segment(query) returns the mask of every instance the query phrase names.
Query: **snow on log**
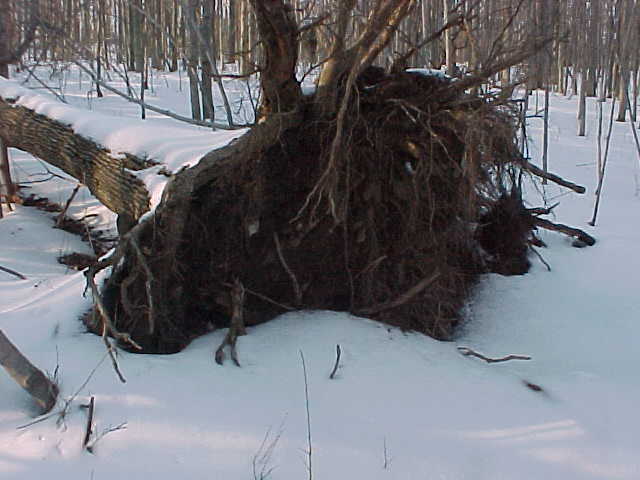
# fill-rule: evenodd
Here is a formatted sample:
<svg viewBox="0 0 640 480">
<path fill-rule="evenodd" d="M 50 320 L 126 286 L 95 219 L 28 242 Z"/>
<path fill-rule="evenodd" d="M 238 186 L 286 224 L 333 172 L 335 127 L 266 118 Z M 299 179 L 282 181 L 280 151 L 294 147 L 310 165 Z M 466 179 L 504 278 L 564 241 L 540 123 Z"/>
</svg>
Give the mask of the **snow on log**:
<svg viewBox="0 0 640 480">
<path fill-rule="evenodd" d="M 153 163 L 129 154 L 115 156 L 108 150 L 91 140 L 76 133 L 67 125 L 37 113 L 28 108 L 14 104 L 12 100 L 0 97 L 0 134 L 9 146 L 25 151 L 59 168 L 88 187 L 92 194 L 110 210 L 136 219 L 150 209 L 150 198 L 144 183 L 131 172 L 151 167 Z"/>
</svg>

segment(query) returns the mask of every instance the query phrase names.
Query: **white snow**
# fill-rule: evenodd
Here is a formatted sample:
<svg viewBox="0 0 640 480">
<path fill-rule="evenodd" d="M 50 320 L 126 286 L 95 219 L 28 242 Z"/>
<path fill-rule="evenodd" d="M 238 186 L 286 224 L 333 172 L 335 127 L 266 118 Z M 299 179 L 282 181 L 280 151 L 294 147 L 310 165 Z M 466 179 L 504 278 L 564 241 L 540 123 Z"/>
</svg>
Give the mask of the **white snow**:
<svg viewBox="0 0 640 480">
<path fill-rule="evenodd" d="M 594 199 L 596 147 L 595 106 L 589 98 L 589 126 L 586 139 L 575 136 L 576 99 L 552 95 L 550 169 L 589 188 L 582 196 L 548 184 L 544 191 L 550 204 L 559 201 L 556 220 L 587 230 L 599 240 L 593 248 L 575 249 L 563 235 L 541 232 L 549 247 L 540 251 L 552 268 L 551 273 L 532 255 L 532 272 L 522 277 L 485 276 L 467 310 L 467 320 L 456 342 L 445 343 L 337 312 L 295 312 L 250 330 L 238 343 L 242 368 L 215 365 L 212 354 L 226 331 L 216 331 L 194 341 L 181 353 L 167 357 L 119 353 L 119 363 L 128 381 L 121 385 L 112 370 L 99 337 L 84 333 L 78 318 L 91 304 L 82 296 L 84 277 L 55 262 L 59 254 L 89 249 L 75 237 L 51 228 L 51 215 L 20 206 L 0 220 L 0 265 L 25 273 L 27 281 L 0 272 L 0 327 L 36 365 L 53 373 L 57 365 L 62 395 L 55 413 L 77 392 L 61 422 L 59 413 L 26 428 L 18 428 L 34 420 L 30 399 L 4 372 L 0 372 L 0 479 L 110 479 L 150 477 L 156 479 L 251 479 L 271 470 L 269 478 L 284 480 L 307 478 L 307 421 L 301 356 L 303 352 L 308 376 L 313 479 L 542 479 L 579 480 L 640 478 L 638 347 L 640 303 L 637 280 L 640 269 L 640 205 L 635 181 L 638 159 L 629 125 L 616 122 L 597 227 L 588 227 Z M 57 105 L 45 93 L 16 92 L 31 107 L 66 121 L 116 152 L 132 148 L 175 168 L 230 140 L 229 133 L 208 131 L 163 120 L 112 119 L 115 111 L 136 113 L 116 98 L 93 99 L 92 108 L 107 113 L 80 113 L 84 97 L 79 90 L 68 89 L 80 99 L 74 108 Z M 96 443 L 93 455 L 81 449 L 88 398 L 95 396 L 96 433 L 127 423 L 125 428 L 108 433 Z M 26 154 L 12 150 L 13 172 L 17 181 L 32 181 L 45 167 Z M 110 225 L 114 219 L 85 190 L 73 204 L 73 215 L 100 214 L 95 224 Z M 31 185 L 33 192 L 63 203 L 74 184 L 57 178 Z M 460 354 L 455 347 L 464 345 L 494 358 L 512 353 L 530 355 L 532 360 L 490 364 Z M 542 120 L 531 119 L 529 134 L 540 145 Z M 336 379 L 329 380 L 338 343 L 343 355 Z M 532 206 L 544 203 L 534 187 L 527 194 Z M 179 92 L 166 89 L 168 106 L 177 104 Z M 530 390 L 524 381 L 543 387 L 541 392 Z M 539 164 L 540 153 L 534 148 L 534 160 Z"/>
</svg>

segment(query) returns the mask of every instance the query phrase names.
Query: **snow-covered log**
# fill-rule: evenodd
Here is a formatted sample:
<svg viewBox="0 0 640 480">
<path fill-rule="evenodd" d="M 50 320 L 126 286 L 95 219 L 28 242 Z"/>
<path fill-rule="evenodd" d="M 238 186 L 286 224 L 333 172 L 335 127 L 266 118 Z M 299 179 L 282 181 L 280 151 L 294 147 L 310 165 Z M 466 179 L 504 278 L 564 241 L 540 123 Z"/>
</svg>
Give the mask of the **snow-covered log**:
<svg viewBox="0 0 640 480">
<path fill-rule="evenodd" d="M 90 139 L 84 137 L 75 132 L 68 126 L 23 106 L 18 105 L 11 99 L 0 97 L 0 134 L 8 145 L 27 152 L 52 165 L 56 166 L 88 187 L 93 194 L 107 207 L 114 212 L 136 219 L 149 210 L 149 194 L 144 184 L 133 172 L 150 167 L 153 163 L 128 154 L 116 156 Z"/>
</svg>

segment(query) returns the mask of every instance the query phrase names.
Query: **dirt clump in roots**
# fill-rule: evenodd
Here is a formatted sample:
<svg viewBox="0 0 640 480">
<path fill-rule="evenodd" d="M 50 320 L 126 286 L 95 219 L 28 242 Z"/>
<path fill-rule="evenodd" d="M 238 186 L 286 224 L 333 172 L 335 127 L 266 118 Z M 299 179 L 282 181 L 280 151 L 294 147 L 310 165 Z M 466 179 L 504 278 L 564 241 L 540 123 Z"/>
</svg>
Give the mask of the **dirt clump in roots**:
<svg viewBox="0 0 640 480">
<path fill-rule="evenodd" d="M 251 326 L 293 309 L 339 309 L 442 339 L 450 339 L 459 320 L 459 313 L 479 275 L 491 269 L 508 275 L 527 271 L 527 240 L 532 227 L 525 210 L 510 216 L 499 213 L 522 205 L 517 182 L 520 174 L 515 136 L 515 114 L 499 97 L 473 95 L 457 89 L 451 80 L 412 72 L 381 76 L 379 71 L 360 82 L 348 110 L 337 157 L 330 154 L 336 131 L 336 121 L 314 115 L 313 96 L 307 100 L 304 122 L 266 142 L 259 155 L 239 157 L 230 174 L 219 177 L 196 190 L 191 197 L 186 224 L 175 258 L 164 258 L 157 242 L 168 242 L 159 229 L 148 230 L 140 239 L 145 251 L 159 253 L 147 257 L 151 271 L 171 270 L 155 288 L 162 288 L 167 311 L 155 318 L 153 330 L 149 328 L 145 275 L 132 261 L 116 270 L 103 294 L 119 331 L 128 332 L 147 352 L 168 353 L 181 350 L 192 338 L 212 328 L 229 327 L 231 286 L 239 280 L 244 288 L 244 322 Z"/>
</svg>

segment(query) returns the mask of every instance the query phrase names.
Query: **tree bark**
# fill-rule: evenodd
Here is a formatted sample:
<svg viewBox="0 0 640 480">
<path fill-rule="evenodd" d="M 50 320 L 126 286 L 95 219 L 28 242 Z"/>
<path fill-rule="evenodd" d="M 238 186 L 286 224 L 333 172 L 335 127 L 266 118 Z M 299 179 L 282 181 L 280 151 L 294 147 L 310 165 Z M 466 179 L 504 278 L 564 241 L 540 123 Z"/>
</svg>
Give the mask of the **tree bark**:
<svg viewBox="0 0 640 480">
<path fill-rule="evenodd" d="M 43 373 L 32 364 L 11 342 L 6 336 L 2 330 L 0 330 L 0 363 L 11 377 L 25 390 L 32 396 L 44 413 L 50 411 L 56 403 L 58 392 L 58 387 Z"/>
<path fill-rule="evenodd" d="M 17 148 L 30 153 L 61 169 L 88 187 L 93 194 L 110 210 L 137 219 L 149 209 L 149 195 L 143 182 L 127 170 L 140 170 L 151 167 L 154 163 L 125 153 L 124 158 L 116 158 L 106 149 L 87 139 L 76 134 L 70 127 L 24 107 L 11 104 L 8 100 L 0 97 L 0 134 L 8 146 Z"/>
</svg>

